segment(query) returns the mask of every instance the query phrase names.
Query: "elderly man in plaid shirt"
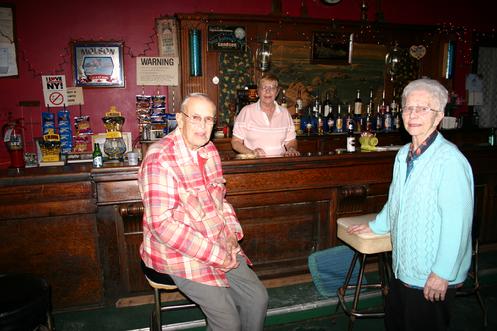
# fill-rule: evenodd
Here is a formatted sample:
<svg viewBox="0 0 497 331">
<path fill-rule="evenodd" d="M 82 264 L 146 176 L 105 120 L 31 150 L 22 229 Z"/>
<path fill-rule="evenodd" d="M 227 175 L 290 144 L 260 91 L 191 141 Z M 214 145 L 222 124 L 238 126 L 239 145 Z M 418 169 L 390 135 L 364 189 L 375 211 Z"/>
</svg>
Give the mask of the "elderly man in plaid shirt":
<svg viewBox="0 0 497 331">
<path fill-rule="evenodd" d="M 145 265 L 158 272 L 170 275 L 180 290 L 193 301 L 200 306 L 207 318 L 208 330 L 221 330 L 232 331 L 241 330 L 254 331 L 263 329 L 268 300 L 267 291 L 254 272 L 247 266 L 250 262 L 237 242 L 244 236 L 232 206 L 225 199 L 225 189 L 220 157 L 214 145 L 209 140 L 215 120 L 216 106 L 206 95 L 197 93 L 187 96 L 181 106 L 181 113 L 177 114 L 178 128 L 150 147 L 142 163 L 138 177 L 140 190 L 144 206 L 143 229 L 143 242 L 139 250 Z"/>
</svg>

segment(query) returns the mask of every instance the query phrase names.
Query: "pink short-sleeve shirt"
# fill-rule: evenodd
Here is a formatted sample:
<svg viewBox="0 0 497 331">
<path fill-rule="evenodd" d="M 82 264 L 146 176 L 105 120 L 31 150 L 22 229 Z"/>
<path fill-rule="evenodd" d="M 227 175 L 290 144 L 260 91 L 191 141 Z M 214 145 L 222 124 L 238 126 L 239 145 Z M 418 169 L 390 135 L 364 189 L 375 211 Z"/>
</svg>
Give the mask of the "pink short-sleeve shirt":
<svg viewBox="0 0 497 331">
<path fill-rule="evenodd" d="M 296 138 L 295 128 L 291 116 L 286 108 L 281 107 L 275 102 L 276 108 L 270 121 L 265 113 L 261 110 L 259 101 L 244 107 L 236 118 L 233 131 L 233 135 L 238 138 L 243 140 L 245 146 L 251 149 L 262 148 L 265 152 L 267 156 L 277 156 L 282 155 L 285 151 L 284 144 Z"/>
</svg>

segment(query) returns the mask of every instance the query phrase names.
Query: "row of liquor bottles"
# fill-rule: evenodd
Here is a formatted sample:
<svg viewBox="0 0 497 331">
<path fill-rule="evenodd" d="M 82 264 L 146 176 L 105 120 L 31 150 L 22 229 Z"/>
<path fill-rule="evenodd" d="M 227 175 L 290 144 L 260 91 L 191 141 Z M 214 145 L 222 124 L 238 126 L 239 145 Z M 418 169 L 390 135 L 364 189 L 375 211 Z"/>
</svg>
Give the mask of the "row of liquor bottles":
<svg viewBox="0 0 497 331">
<path fill-rule="evenodd" d="M 333 102 L 329 97 L 329 93 L 326 94 L 326 99 L 321 103 L 317 97 L 305 110 L 301 99 L 298 95 L 296 102 L 296 112 L 292 116 L 297 134 L 304 135 L 316 134 L 320 135 L 347 132 L 351 126 L 354 132 L 388 132 L 397 131 L 401 128 L 402 122 L 399 105 L 394 96 L 390 105 L 386 103 L 384 91 L 381 103 L 375 107 L 373 100 L 373 90 L 370 91 L 370 96 L 369 103 L 364 105 L 361 98 L 359 89 L 357 95 L 354 104 L 343 104 L 340 102 Z"/>
</svg>

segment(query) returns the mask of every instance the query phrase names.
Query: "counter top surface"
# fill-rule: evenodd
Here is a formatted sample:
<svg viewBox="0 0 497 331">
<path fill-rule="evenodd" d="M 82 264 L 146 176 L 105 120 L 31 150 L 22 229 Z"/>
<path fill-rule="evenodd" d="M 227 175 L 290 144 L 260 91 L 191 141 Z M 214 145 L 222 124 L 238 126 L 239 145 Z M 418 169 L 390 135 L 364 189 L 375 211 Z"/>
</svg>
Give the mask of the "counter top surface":
<svg viewBox="0 0 497 331">
<path fill-rule="evenodd" d="M 91 164 L 71 164 L 63 166 L 41 167 L 14 169 L 0 169 L 0 185 L 4 186 L 35 183 L 78 181 L 94 179 L 105 176 L 111 176 L 116 173 L 136 173 L 140 166 L 130 166 L 124 162 L 117 163 L 104 163 L 104 167 L 96 169 L 92 168 Z M 269 157 L 245 159 L 239 159 L 234 152 L 220 152 L 224 173 L 235 173 L 248 167 L 252 168 L 279 167 L 289 167 L 294 166 L 315 164 L 318 168 L 320 163 L 328 164 L 333 163 L 339 164 L 355 162 L 369 162 L 375 159 L 393 158 L 397 152 L 396 150 L 390 151 L 360 151 L 352 153 L 337 151 L 326 153 L 302 153 L 302 155 L 294 157 Z M 476 144 L 472 145 L 459 146 L 463 153 L 473 153 L 479 151 L 497 150 L 497 146 L 491 146 L 487 144 Z"/>
</svg>

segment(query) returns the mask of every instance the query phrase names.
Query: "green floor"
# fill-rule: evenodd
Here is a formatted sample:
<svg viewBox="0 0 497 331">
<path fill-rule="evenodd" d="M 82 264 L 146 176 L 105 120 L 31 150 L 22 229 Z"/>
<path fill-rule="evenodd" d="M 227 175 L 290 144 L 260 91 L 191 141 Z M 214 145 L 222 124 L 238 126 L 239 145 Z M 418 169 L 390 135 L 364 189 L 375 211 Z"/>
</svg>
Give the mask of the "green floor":
<svg viewBox="0 0 497 331">
<path fill-rule="evenodd" d="M 319 295 L 312 283 L 307 283 L 296 285 L 269 289 L 269 306 L 265 330 L 270 331 L 312 331 L 345 330 L 348 320 L 341 310 L 335 316 L 336 298 L 325 298 Z M 84 311 L 59 313 L 54 314 L 55 325 L 57 331 L 115 331 L 148 329 L 149 317 L 152 306 L 148 305 L 125 308 L 107 308 Z M 487 330 L 497 330 L 497 275 L 497 252 L 482 254 L 480 264 L 482 288 L 481 292 L 486 302 L 489 313 L 489 324 Z M 451 330 L 455 331 L 478 330 L 483 330 L 481 310 L 474 296 L 456 298 L 454 309 L 454 319 Z M 166 318 L 166 322 L 183 326 L 185 322 L 203 320 L 202 314 L 197 308 L 169 313 Z M 360 319 L 355 322 L 354 331 L 369 330 L 383 330 L 383 319 Z M 382 302 L 381 298 L 377 295 L 372 294 L 362 301 L 362 307 L 371 308 L 380 306 Z M 205 327 L 193 327 L 186 330 L 205 330 Z M 376 274 L 368 274 L 369 279 L 374 279 Z"/>
</svg>

